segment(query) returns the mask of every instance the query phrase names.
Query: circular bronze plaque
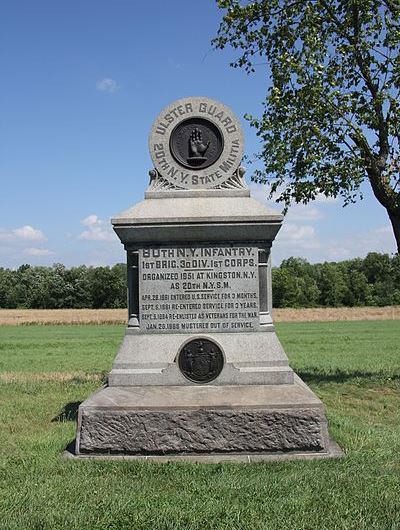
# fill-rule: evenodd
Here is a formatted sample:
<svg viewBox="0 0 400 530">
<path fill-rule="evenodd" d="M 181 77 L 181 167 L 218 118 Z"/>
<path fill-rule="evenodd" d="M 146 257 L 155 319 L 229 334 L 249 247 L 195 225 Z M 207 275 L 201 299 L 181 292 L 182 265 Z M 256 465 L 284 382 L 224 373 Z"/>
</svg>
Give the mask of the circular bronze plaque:
<svg viewBox="0 0 400 530">
<path fill-rule="evenodd" d="M 185 189 L 190 190 L 219 188 L 233 177 L 240 165 L 243 156 L 244 148 L 243 133 L 239 122 L 232 110 L 219 102 L 203 96 L 182 98 L 173 102 L 162 110 L 153 124 L 149 138 L 149 148 L 154 167 L 159 175 L 171 189 Z"/>
<path fill-rule="evenodd" d="M 205 339 L 195 339 L 186 344 L 181 350 L 178 357 L 178 365 L 181 371 L 186 378 L 197 383 L 207 383 L 218 377 L 222 370 L 224 363 L 223 355 L 221 350 L 216 344 L 209 340 Z"/>
<path fill-rule="evenodd" d="M 217 126 L 209 120 L 198 117 L 185 119 L 177 125 L 172 132 L 170 138 L 170 150 L 175 160 L 180 164 L 191 169 L 204 169 L 215 163 L 221 155 L 223 148 L 223 135 Z"/>
</svg>

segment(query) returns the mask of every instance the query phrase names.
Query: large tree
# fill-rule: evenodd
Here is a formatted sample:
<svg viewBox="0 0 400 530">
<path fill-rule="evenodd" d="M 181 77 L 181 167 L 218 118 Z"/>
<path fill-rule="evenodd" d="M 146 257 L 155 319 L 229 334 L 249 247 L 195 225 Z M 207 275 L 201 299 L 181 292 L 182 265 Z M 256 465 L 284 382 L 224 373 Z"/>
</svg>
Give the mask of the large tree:
<svg viewBox="0 0 400 530">
<path fill-rule="evenodd" d="M 242 3 L 237 0 L 218 0 L 218 6 L 225 11 L 217 36 L 213 41 L 215 48 L 223 48 L 229 45 L 240 52 L 232 67 L 242 67 L 250 74 L 257 66 L 265 64 L 270 81 L 261 117 L 247 116 L 262 141 L 262 147 L 257 156 L 263 163 L 263 169 L 255 171 L 254 180 L 271 184 L 271 194 L 277 194 L 286 207 L 292 202 L 307 202 L 322 193 L 328 196 L 343 196 L 345 204 L 355 201 L 361 194 L 360 185 L 367 178 L 375 196 L 388 213 L 400 253 L 400 142 L 399 113 L 400 69 L 400 0 L 262 0 Z"/>
</svg>

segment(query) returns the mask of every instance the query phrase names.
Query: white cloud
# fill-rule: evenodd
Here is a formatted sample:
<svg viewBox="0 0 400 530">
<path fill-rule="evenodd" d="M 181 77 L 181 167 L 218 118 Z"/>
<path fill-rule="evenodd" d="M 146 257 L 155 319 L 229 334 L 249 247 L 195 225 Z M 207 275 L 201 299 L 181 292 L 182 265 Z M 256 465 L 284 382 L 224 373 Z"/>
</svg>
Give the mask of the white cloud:
<svg viewBox="0 0 400 530">
<path fill-rule="evenodd" d="M 291 256 L 302 257 L 312 262 L 339 261 L 360 257 L 364 257 L 370 252 L 376 252 L 392 254 L 396 251 L 394 238 L 390 224 L 373 229 L 364 231 L 349 231 L 336 236 L 323 238 L 312 226 L 304 225 L 298 225 L 284 222 L 281 230 L 278 234 L 272 250 L 272 257 L 274 265 Z"/>
<path fill-rule="evenodd" d="M 48 249 L 29 247 L 31 248 L 27 248 L 24 250 L 24 254 L 35 257 L 40 257 L 53 255 L 55 253 L 54 252 Z"/>
<path fill-rule="evenodd" d="M 35 228 L 30 225 L 24 225 L 24 226 L 12 229 L 0 229 L 0 262 L 1 266 L 11 267 L 18 266 L 27 260 L 27 257 L 36 258 L 43 258 L 54 255 L 53 251 L 40 247 L 42 242 L 47 241 L 46 235 L 40 230 Z"/>
<path fill-rule="evenodd" d="M 18 229 L 12 230 L 16 237 L 25 240 L 40 241 L 44 241 L 48 239 L 47 238 L 43 233 L 41 230 L 36 229 L 29 225 L 26 225 Z"/>
<path fill-rule="evenodd" d="M 312 205 L 312 203 L 306 204 L 294 204 L 289 209 L 286 218 L 290 221 L 313 221 L 321 219 L 323 217 L 319 209 Z M 269 205 L 274 202 L 273 199 L 268 200 L 268 194 L 266 186 L 264 185 L 254 183 L 250 183 L 250 188 L 251 196 L 260 202 Z M 283 208 L 283 204 L 277 203 L 272 206 L 279 208 L 282 212 Z M 318 198 L 316 202 L 321 202 Z"/>
<path fill-rule="evenodd" d="M 19 228 L 14 229 L 10 230 L 0 229 L 0 240 L 3 241 L 17 242 L 18 241 L 46 241 L 47 239 L 44 233 L 40 230 L 36 229 L 29 225 L 26 225 Z"/>
<path fill-rule="evenodd" d="M 80 222 L 88 229 L 82 232 L 77 238 L 81 240 L 100 241 L 115 241 L 117 236 L 112 232 L 111 225 L 100 219 L 95 214 L 91 214 Z"/>
<path fill-rule="evenodd" d="M 269 198 L 270 187 L 266 184 L 262 184 L 251 182 L 249 186 L 251 194 L 253 197 L 261 202 L 265 202 L 267 201 L 272 203 L 276 201 L 279 197 L 283 191 L 285 186 L 281 185 L 271 198 Z M 309 204 L 322 203 L 332 203 L 337 201 L 340 199 L 337 197 L 327 197 L 322 193 L 318 193 L 313 201 L 305 205 L 293 203 L 292 208 L 298 206 L 308 206 Z M 275 204 L 283 209 L 283 203 L 277 203 Z"/>
<path fill-rule="evenodd" d="M 337 209 L 341 202 L 339 198 L 326 197 L 320 193 L 315 200 L 306 205 L 295 204 L 290 207 L 272 249 L 272 257 L 274 264 L 278 264 L 283 259 L 293 256 L 303 257 L 312 262 L 335 261 L 350 259 L 357 257 L 363 257 L 370 252 L 392 253 L 396 251 L 395 243 L 391 226 L 387 224 L 373 228 L 357 231 L 351 227 L 351 223 L 346 227 L 340 226 L 335 230 L 335 216 L 339 215 Z M 275 209 L 283 208 L 279 203 L 274 205 L 273 200 L 268 199 L 268 190 L 265 185 L 250 183 L 251 196 L 260 202 Z"/>
<path fill-rule="evenodd" d="M 314 227 L 307 225 L 297 225 L 290 223 L 286 222 L 283 226 L 280 233 L 280 241 L 301 241 L 310 240 L 315 238 L 315 231 Z"/>
<path fill-rule="evenodd" d="M 119 86 L 115 80 L 111 78 L 104 78 L 102 79 L 97 81 L 96 84 L 96 89 L 100 91 L 112 93 L 116 92 L 120 87 Z"/>
<path fill-rule="evenodd" d="M 265 203 L 266 201 L 270 204 L 272 203 L 282 211 L 284 207 L 284 204 L 280 202 L 277 202 L 277 198 L 278 199 L 285 188 L 284 184 L 280 185 L 276 191 L 272 195 L 270 198 L 270 191 L 271 186 L 268 184 L 263 184 L 252 182 L 251 181 L 249 185 L 251 196 L 253 197 L 261 202 Z"/>
<path fill-rule="evenodd" d="M 324 203 L 330 203 L 338 201 L 340 199 L 337 197 L 328 197 L 321 193 L 318 193 L 316 197 L 313 202 Z"/>
<path fill-rule="evenodd" d="M 258 184 L 254 182 L 250 182 L 249 187 L 251 196 L 255 199 L 262 203 L 266 203 L 268 199 L 268 194 L 266 186 L 261 184 Z"/>
<path fill-rule="evenodd" d="M 84 226 L 91 227 L 98 225 L 101 222 L 97 216 L 98 215 L 92 214 L 91 214 L 83 220 L 81 222 Z"/>
<path fill-rule="evenodd" d="M 392 236 L 393 236 L 393 232 L 392 228 L 389 224 L 382 227 L 379 227 L 373 230 L 372 233 L 375 234 L 389 234 Z"/>
<path fill-rule="evenodd" d="M 315 221 L 320 219 L 323 217 L 319 209 L 312 206 L 310 204 L 306 205 L 296 205 L 290 207 L 287 215 L 287 219 L 291 221 Z"/>
<path fill-rule="evenodd" d="M 314 227 L 309 225 L 301 225 L 288 222 L 284 222 L 283 226 L 278 234 L 276 243 L 274 244 L 275 249 L 279 249 L 281 254 L 288 258 L 290 255 L 301 256 L 310 252 L 318 250 L 321 246 L 318 237 L 317 233 Z"/>
<path fill-rule="evenodd" d="M 326 245 L 327 249 L 328 257 L 333 257 L 330 259 L 350 259 L 356 257 L 363 257 L 370 252 L 393 253 L 396 251 L 394 235 L 390 224 L 362 232 L 350 232 L 344 236 L 341 240 L 334 239 L 327 241 Z"/>
<path fill-rule="evenodd" d="M 303 257 L 311 261 L 319 261 L 315 257 L 321 255 L 321 244 L 319 240 L 317 232 L 313 226 L 292 223 L 284 221 L 281 229 L 278 233 L 276 240 L 273 245 L 272 252 L 272 260 L 274 266 L 279 264 L 283 259 L 287 259 L 291 256 L 299 257 Z"/>
</svg>

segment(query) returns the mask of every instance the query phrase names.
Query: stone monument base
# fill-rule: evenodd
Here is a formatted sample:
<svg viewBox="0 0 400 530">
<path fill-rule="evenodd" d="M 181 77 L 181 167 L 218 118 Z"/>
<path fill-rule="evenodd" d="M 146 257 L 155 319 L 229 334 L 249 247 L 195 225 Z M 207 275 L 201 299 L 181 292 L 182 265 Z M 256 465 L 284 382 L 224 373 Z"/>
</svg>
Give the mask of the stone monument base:
<svg viewBox="0 0 400 530">
<path fill-rule="evenodd" d="M 315 395 L 296 375 L 294 384 L 283 385 L 199 386 L 163 386 L 105 387 L 86 400 L 79 408 L 76 454 L 80 456 L 133 455 L 144 457 L 169 456 L 194 457 L 202 455 L 212 457 L 234 455 L 258 455 L 301 454 L 301 456 L 339 456 L 340 450 L 330 442 L 322 403 Z"/>
</svg>

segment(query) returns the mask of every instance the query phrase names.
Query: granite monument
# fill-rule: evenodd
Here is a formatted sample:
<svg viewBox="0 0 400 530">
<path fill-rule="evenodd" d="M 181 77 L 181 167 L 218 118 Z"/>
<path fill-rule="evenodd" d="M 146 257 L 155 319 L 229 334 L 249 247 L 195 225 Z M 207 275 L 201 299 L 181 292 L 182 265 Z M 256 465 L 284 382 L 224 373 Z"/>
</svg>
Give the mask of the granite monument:
<svg viewBox="0 0 400 530">
<path fill-rule="evenodd" d="M 284 218 L 250 197 L 241 163 L 244 151 L 243 133 L 239 121 L 227 106 L 206 97 L 188 97 L 171 103 L 156 119 L 149 137 L 149 148 L 154 167 L 150 172 L 150 182 L 143 201 L 113 218 L 112 224 L 127 253 L 128 297 L 128 319 L 125 335 L 108 378 L 108 384 L 79 406 L 76 455 L 129 455 L 133 457 L 219 459 L 230 457 L 240 459 L 276 457 L 280 455 L 334 456 L 340 452 L 329 439 L 323 404 L 293 371 L 275 332 L 272 316 L 271 266 L 271 246 Z"/>
</svg>

